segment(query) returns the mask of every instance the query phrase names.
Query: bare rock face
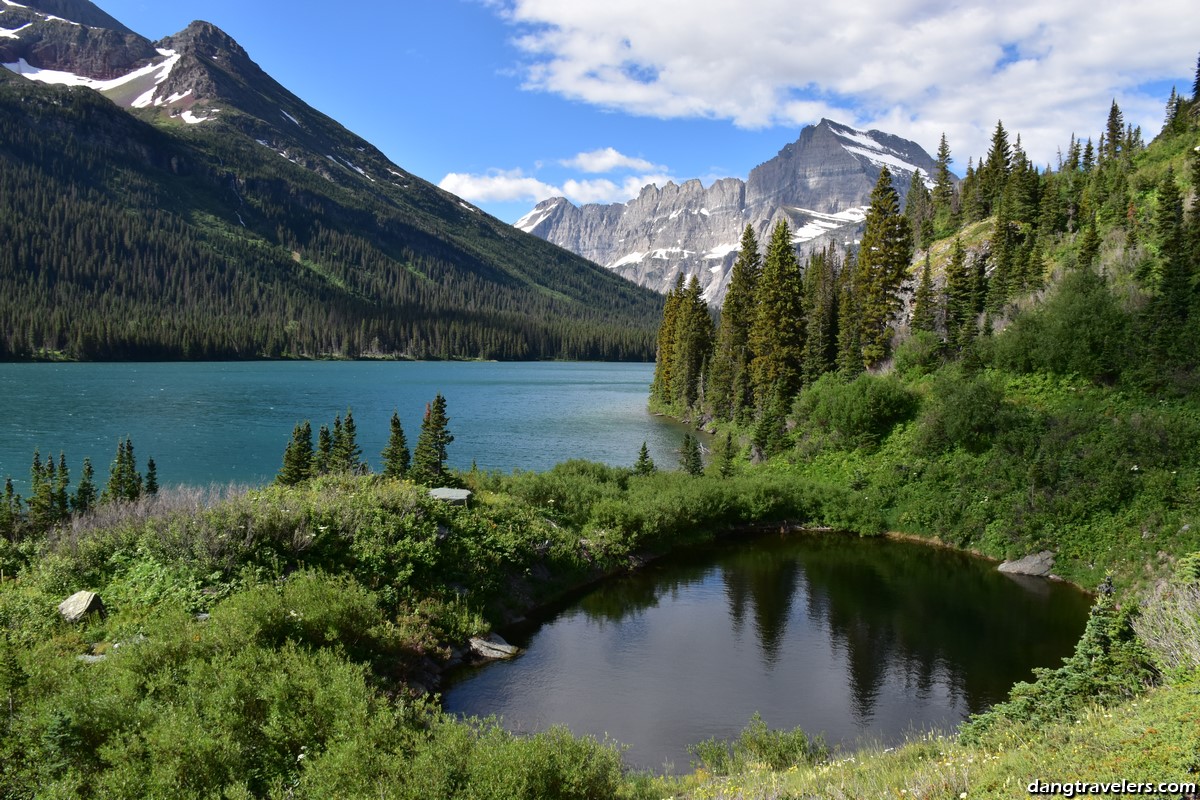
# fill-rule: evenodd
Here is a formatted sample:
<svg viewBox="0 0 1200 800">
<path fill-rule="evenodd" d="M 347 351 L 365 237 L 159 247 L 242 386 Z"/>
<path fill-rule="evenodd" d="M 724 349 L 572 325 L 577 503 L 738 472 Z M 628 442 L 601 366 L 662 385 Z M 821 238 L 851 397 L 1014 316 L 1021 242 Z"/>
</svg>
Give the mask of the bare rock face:
<svg viewBox="0 0 1200 800">
<path fill-rule="evenodd" d="M 88 591 L 79 591 L 58 605 L 59 612 L 67 622 L 74 623 L 80 621 L 89 613 L 104 613 L 103 602 L 98 594 Z"/>
<path fill-rule="evenodd" d="M 763 247 L 778 221 L 787 221 L 801 256 L 831 244 L 842 250 L 858 240 L 869 196 L 883 166 L 887 166 L 903 199 L 914 171 L 920 170 L 928 181 L 937 164 L 919 145 L 881 131 L 861 131 L 824 119 L 818 125 L 805 128 L 797 141 L 784 147 L 776 157 L 752 170 L 747 181 L 726 177 L 705 188 L 699 180 L 644 187 L 639 196 L 625 204 L 592 204 L 576 207 L 563 197 L 543 201 L 514 225 L 602 265 L 638 283 L 664 293 L 673 286 L 679 273 L 698 276 L 710 305 L 722 302 L 743 231 L 748 223 Z"/>
<path fill-rule="evenodd" d="M 99 80 L 108 80 L 127 74 L 159 57 L 151 41 L 134 33 L 86 0 L 31 0 L 20 5 L 0 4 L 0 27 L 10 33 L 0 38 L 0 63 L 45 70 L 62 71 Z"/>
</svg>

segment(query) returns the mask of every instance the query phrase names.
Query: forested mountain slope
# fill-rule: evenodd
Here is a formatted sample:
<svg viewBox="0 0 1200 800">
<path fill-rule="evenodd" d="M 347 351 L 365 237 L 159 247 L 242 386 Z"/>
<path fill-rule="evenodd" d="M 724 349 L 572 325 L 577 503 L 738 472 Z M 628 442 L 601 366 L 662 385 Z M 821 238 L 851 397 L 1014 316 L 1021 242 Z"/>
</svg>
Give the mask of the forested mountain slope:
<svg viewBox="0 0 1200 800">
<path fill-rule="evenodd" d="M 653 354 L 652 330 L 662 300 L 583 259 L 510 227 L 393 164 L 379 150 L 305 104 L 263 72 L 231 37 L 200 21 L 154 45 L 127 30 L 104 28 L 91 3 L 41 3 L 5 7 L 0 25 L 14 34 L 3 39 L 0 78 L 0 237 L 9 245 L 0 252 L 0 358 L 62 357 L 82 359 L 332 357 L 647 359 Z M 55 13 L 89 13 L 89 28 L 56 19 Z"/>
</svg>

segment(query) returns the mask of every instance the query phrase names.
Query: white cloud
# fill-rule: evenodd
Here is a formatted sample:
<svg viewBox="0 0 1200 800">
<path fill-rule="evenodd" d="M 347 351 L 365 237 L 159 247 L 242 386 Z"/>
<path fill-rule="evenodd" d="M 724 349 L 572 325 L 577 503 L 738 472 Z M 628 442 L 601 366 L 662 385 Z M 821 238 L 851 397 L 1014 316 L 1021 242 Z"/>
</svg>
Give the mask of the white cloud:
<svg viewBox="0 0 1200 800">
<path fill-rule="evenodd" d="M 578 154 L 570 159 L 565 159 L 560 162 L 563 166 L 572 167 L 587 173 L 603 174 L 618 171 L 639 171 L 662 170 L 663 168 L 644 159 L 624 155 L 612 147 L 609 147 Z"/>
<path fill-rule="evenodd" d="M 492 170 L 485 174 L 450 173 L 439 183 L 440 187 L 466 200 L 476 203 L 523 201 L 533 203 L 552 197 L 563 196 L 577 204 L 625 202 L 637 196 L 642 188 L 650 184 L 664 185 L 672 179 L 669 175 L 654 173 L 627 176 L 619 182 L 607 179 L 567 179 L 559 186 L 549 184 L 524 174 L 521 169 L 511 170 Z"/>
<path fill-rule="evenodd" d="M 529 201 L 535 202 L 560 194 L 561 191 L 535 178 L 524 175 L 523 170 L 492 170 L 485 174 L 448 173 L 439 184 L 441 188 L 467 200 L 477 203 Z"/>
<path fill-rule="evenodd" d="M 741 127 L 800 126 L 826 116 L 859 126 L 884 128 L 933 147 L 944 130 L 960 169 L 969 156 L 983 154 L 997 118 L 1012 132 L 1019 132 L 1034 161 L 1047 162 L 1072 133 L 1094 136 L 1103 126 L 1111 98 L 1116 98 L 1130 124 L 1141 125 L 1147 139 L 1157 132 L 1166 99 L 1138 88 L 1149 81 L 1176 80 L 1187 91 L 1200 35 L 1200 17 L 1180 1 L 1010 0 L 1005 4 L 945 3 L 932 0 L 861 0 L 857 2 L 797 4 L 791 0 L 606 0 L 602 3 L 570 3 L 559 0 L 490 0 L 490 4 L 515 26 L 525 87 L 607 108 L 658 118 L 698 117 L 730 120 Z"/>
</svg>

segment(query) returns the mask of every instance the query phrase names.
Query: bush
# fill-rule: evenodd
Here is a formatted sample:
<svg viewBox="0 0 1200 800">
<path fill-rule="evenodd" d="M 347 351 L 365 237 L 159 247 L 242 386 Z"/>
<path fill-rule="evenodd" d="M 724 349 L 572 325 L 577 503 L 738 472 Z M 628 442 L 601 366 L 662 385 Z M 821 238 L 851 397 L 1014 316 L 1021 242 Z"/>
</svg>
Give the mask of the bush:
<svg viewBox="0 0 1200 800">
<path fill-rule="evenodd" d="M 919 419 L 918 441 L 920 449 L 928 453 L 938 453 L 959 447 L 978 454 L 989 447 L 993 436 L 1001 427 L 1007 412 L 1003 391 L 997 384 L 980 374 L 969 374 L 957 367 L 947 367 L 938 373 Z"/>
<path fill-rule="evenodd" d="M 823 376 L 799 395 L 792 411 L 806 433 L 824 435 L 833 445 L 851 448 L 876 445 L 897 424 L 912 418 L 918 404 L 916 396 L 892 377 L 863 374 L 847 383 L 830 373 Z"/>
<path fill-rule="evenodd" d="M 828 759 L 830 751 L 821 737 L 811 738 L 799 727 L 789 731 L 770 730 L 760 714 L 756 712 L 747 726 L 733 742 L 720 741 L 714 737 L 689 747 L 689 750 L 710 773 L 720 776 L 736 774 L 744 771 L 752 765 L 761 765 L 778 772 L 795 765 L 815 765 Z"/>
</svg>

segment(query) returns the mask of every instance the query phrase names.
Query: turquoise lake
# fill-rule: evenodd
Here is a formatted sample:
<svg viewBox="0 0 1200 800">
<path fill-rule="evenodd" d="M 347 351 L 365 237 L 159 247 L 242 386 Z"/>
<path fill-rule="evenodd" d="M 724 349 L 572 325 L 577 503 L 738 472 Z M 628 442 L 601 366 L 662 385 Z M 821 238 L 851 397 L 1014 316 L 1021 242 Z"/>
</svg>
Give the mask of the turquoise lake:
<svg viewBox="0 0 1200 800">
<path fill-rule="evenodd" d="M 645 411 L 652 364 L 575 363 L 401 362 L 241 362 L 227 363 L 0 364 L 0 479 L 10 475 L 20 492 L 27 486 L 33 452 L 66 454 L 72 478 L 77 480 L 84 456 L 90 457 L 102 484 L 121 437 L 131 436 L 140 470 L 148 457 L 154 457 L 162 485 L 263 484 L 275 477 L 294 424 L 308 418 L 315 430 L 352 408 L 364 457 L 377 468 L 393 410 L 398 410 L 411 447 L 415 445 L 425 406 L 439 391 L 446 397 L 453 441 L 448 451 L 452 467 L 494 470 L 544 470 L 570 457 L 632 465 L 644 440 L 658 464 L 674 467 L 684 428 Z"/>
</svg>

